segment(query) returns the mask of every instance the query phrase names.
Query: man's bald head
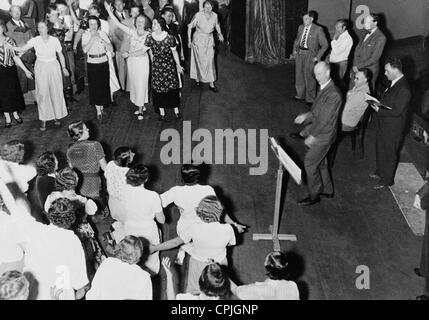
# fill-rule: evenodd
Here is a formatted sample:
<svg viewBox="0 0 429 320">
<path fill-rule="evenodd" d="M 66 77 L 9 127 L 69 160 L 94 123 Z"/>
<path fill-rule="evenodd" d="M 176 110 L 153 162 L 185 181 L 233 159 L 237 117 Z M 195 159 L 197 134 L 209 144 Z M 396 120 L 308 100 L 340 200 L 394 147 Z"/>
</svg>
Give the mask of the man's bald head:
<svg viewBox="0 0 429 320">
<path fill-rule="evenodd" d="M 9 10 L 11 17 L 16 20 L 20 20 L 21 16 L 21 9 L 20 7 L 16 5 L 12 5 Z"/>
<path fill-rule="evenodd" d="M 315 77 L 320 85 L 324 84 L 330 80 L 330 65 L 327 63 L 323 61 L 322 61 L 320 62 L 319 62 L 315 65 L 314 70 Z"/>
</svg>

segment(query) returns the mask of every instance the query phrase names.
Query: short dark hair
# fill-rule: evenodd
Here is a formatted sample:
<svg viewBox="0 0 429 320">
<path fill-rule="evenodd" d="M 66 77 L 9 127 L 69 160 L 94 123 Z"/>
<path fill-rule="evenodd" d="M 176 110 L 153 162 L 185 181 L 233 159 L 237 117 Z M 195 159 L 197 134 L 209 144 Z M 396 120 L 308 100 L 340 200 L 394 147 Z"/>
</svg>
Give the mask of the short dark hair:
<svg viewBox="0 0 429 320">
<path fill-rule="evenodd" d="M 336 21 L 336 25 L 337 23 L 341 23 L 342 26 L 346 28 L 348 28 L 349 22 L 347 19 L 339 19 Z"/>
<path fill-rule="evenodd" d="M 54 200 L 51 205 L 47 213 L 48 218 L 51 223 L 56 226 L 65 229 L 70 229 L 76 221 L 76 214 L 75 205 L 70 199 L 64 198 L 59 198 Z"/>
<path fill-rule="evenodd" d="M 316 11 L 312 10 L 307 11 L 304 15 L 304 16 L 307 15 L 314 20 L 316 20 L 318 15 Z"/>
<path fill-rule="evenodd" d="M 229 299 L 231 295 L 230 286 L 230 281 L 223 267 L 218 263 L 213 262 L 204 268 L 199 279 L 199 285 L 200 289 L 206 296 L 213 297 L 218 297 L 223 300 Z"/>
<path fill-rule="evenodd" d="M 98 13 L 101 13 L 101 9 L 99 5 L 97 3 L 93 2 L 88 8 L 88 11 L 92 9 L 94 9 L 98 11 Z"/>
<path fill-rule="evenodd" d="M 1 157 L 3 160 L 12 162 L 17 163 L 22 163 L 24 159 L 24 154 L 25 150 L 24 143 L 18 140 L 12 140 L 4 144 L 1 150 Z"/>
<path fill-rule="evenodd" d="M 175 14 L 175 12 L 173 8 L 167 5 L 161 10 L 160 14 L 161 16 L 165 14 L 167 12 L 169 12 Z"/>
<path fill-rule="evenodd" d="M 3 34 L 5 34 L 6 31 L 7 33 L 7 28 L 5 22 L 4 21 L 0 19 L 0 26 L 1 26 L 3 30 Z"/>
<path fill-rule="evenodd" d="M 72 123 L 68 126 L 68 133 L 72 140 L 77 141 L 80 139 L 83 133 L 83 130 L 86 125 L 85 124 L 83 121 L 79 120 Z M 91 16 L 95 18 L 97 17 Z"/>
<path fill-rule="evenodd" d="M 161 27 L 161 30 L 164 31 L 168 31 L 166 20 L 162 17 L 158 17 L 153 20 L 157 20 Z"/>
<path fill-rule="evenodd" d="M 144 18 L 145 20 L 145 29 L 148 29 L 150 25 L 150 19 L 145 15 L 141 13 L 134 19 L 134 26 L 137 27 L 136 22 L 138 18 Z"/>
<path fill-rule="evenodd" d="M 132 150 L 130 147 L 126 146 L 121 146 L 114 151 L 114 159 L 116 164 L 121 167 L 128 167 L 131 163 L 132 158 L 131 156 Z"/>
<path fill-rule="evenodd" d="M 79 180 L 77 173 L 71 168 L 70 167 L 66 167 L 58 171 L 56 178 L 56 188 L 61 191 L 66 190 L 75 190 L 78 184 Z"/>
<path fill-rule="evenodd" d="M 288 268 L 287 270 L 288 263 L 286 254 L 282 252 L 272 252 L 267 255 L 265 262 L 266 275 L 271 279 L 276 280 L 287 280 L 289 277 Z"/>
<path fill-rule="evenodd" d="M 90 20 L 93 20 L 97 22 L 98 28 L 99 30 L 101 26 L 101 22 L 99 18 L 93 15 L 92 15 L 88 17 L 88 24 Z"/>
<path fill-rule="evenodd" d="M 213 8 L 214 6 L 214 2 L 211 0 L 205 0 L 203 3 L 203 8 L 207 3 L 210 4 Z"/>
<path fill-rule="evenodd" d="M 196 209 L 196 213 L 199 218 L 204 222 L 207 223 L 218 222 L 224 210 L 224 208 L 216 196 L 211 196 L 206 197 L 201 200 Z"/>
<path fill-rule="evenodd" d="M 379 14 L 371 13 L 368 15 L 372 17 L 374 22 L 378 24 L 378 21 L 379 23 L 381 17 L 380 16 Z"/>
<path fill-rule="evenodd" d="M 141 164 L 138 164 L 129 169 L 127 173 L 126 174 L 126 180 L 127 184 L 128 184 L 135 187 L 139 186 L 143 184 L 147 181 L 149 177 L 149 173 L 148 168 Z"/>
<path fill-rule="evenodd" d="M 50 151 L 47 151 L 40 155 L 36 161 L 36 170 L 38 175 L 40 176 L 44 176 L 50 174 L 55 173 L 56 165 L 56 157 L 54 153 Z"/>
<path fill-rule="evenodd" d="M 0 300 L 13 300 L 17 299 L 21 297 L 26 300 L 28 298 L 29 290 L 29 282 L 23 273 L 18 271 L 14 270 L 12 271 L 8 271 L 2 274 L 0 278 Z M 26 294 L 26 296 L 23 295 Z"/>
<path fill-rule="evenodd" d="M 137 264 L 140 260 L 143 254 L 143 244 L 141 240 L 137 236 L 128 235 L 118 243 L 118 250 L 116 253 L 116 257 L 122 261 L 129 264 Z"/>
<path fill-rule="evenodd" d="M 49 14 L 54 11 L 57 12 L 56 4 L 49 4 L 46 8 L 46 10 L 47 8 L 46 13 Z"/>
<path fill-rule="evenodd" d="M 367 80 L 368 83 L 371 83 L 372 79 L 372 71 L 370 69 L 366 68 L 361 68 L 357 70 L 359 71 L 357 72 L 362 72 Z"/>
<path fill-rule="evenodd" d="M 200 167 L 194 164 L 183 164 L 181 168 L 181 174 L 184 184 L 189 185 L 195 184 L 199 182 L 201 173 Z"/>
<path fill-rule="evenodd" d="M 389 64 L 391 67 L 397 69 L 402 72 L 403 68 L 402 62 L 400 58 L 398 57 L 390 57 L 386 59 L 385 65 Z"/>
</svg>

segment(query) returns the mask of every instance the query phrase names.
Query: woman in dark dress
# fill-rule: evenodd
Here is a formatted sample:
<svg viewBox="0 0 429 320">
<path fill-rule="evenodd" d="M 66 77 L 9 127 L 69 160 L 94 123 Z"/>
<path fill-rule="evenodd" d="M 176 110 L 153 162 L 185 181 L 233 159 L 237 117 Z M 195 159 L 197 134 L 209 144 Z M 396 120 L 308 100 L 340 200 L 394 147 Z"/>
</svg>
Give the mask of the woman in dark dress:
<svg viewBox="0 0 429 320">
<path fill-rule="evenodd" d="M 58 161 L 54 153 L 48 151 L 39 156 L 36 162 L 36 167 L 37 175 L 29 184 L 28 199 L 31 206 L 31 215 L 38 221 L 45 224 L 50 224 L 44 210 L 44 205 L 48 196 L 55 190 L 56 182 L 56 172 L 58 168 Z"/>
<path fill-rule="evenodd" d="M 182 74 L 184 70 L 180 63 L 180 59 L 176 49 L 176 41 L 174 37 L 168 34 L 165 19 L 159 18 L 153 20 L 152 28 L 153 32 L 146 37 L 145 45 L 151 49 L 152 57 L 152 88 L 153 102 L 155 109 L 159 108 L 160 116 L 160 120 L 165 120 L 165 108 L 173 108 L 177 119 L 181 117 L 179 112 L 180 98 L 178 72 Z"/>
<path fill-rule="evenodd" d="M 10 48 L 10 46 L 16 46 L 15 42 L 10 38 L 5 35 L 6 28 L 3 22 L 0 20 L 0 112 L 3 112 L 5 119 L 5 128 L 11 128 L 11 118 L 10 113 L 12 113 L 14 120 L 19 124 L 23 123 L 18 113 L 24 109 L 25 105 L 18 77 L 16 65 L 18 65 L 25 73 L 28 78 L 32 79 L 32 74 L 24 65 L 19 57 Z"/>
<path fill-rule="evenodd" d="M 78 194 L 94 200 L 102 212 L 102 217 L 108 216 L 108 211 L 106 207 L 106 198 L 100 174 L 100 170 L 104 171 L 107 164 L 105 159 L 105 155 L 101 144 L 97 141 L 93 141 L 89 140 L 89 130 L 83 121 L 76 121 L 69 125 L 68 132 L 74 143 L 70 145 L 67 151 L 67 157 L 70 167 L 76 169 L 81 175 L 82 182 L 78 191 L 77 189 Z"/>
</svg>

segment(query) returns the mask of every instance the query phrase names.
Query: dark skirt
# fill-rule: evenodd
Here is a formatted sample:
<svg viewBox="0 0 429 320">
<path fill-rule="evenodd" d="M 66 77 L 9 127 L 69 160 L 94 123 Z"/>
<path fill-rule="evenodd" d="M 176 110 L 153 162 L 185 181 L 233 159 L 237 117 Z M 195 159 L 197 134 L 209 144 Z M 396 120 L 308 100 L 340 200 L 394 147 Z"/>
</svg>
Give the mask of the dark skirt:
<svg viewBox="0 0 429 320">
<path fill-rule="evenodd" d="M 168 109 L 175 108 L 179 108 L 180 104 L 180 96 L 179 89 L 172 89 L 165 93 L 157 92 L 154 90 L 152 91 L 153 103 L 155 109 L 162 108 Z"/>
<path fill-rule="evenodd" d="M 97 64 L 87 63 L 88 86 L 89 88 L 89 100 L 91 105 L 110 105 L 110 86 L 109 65 L 107 61 L 106 62 Z"/>
<path fill-rule="evenodd" d="M 10 112 L 21 111 L 25 108 L 25 104 L 19 81 L 17 73 L 17 69 L 15 65 L 8 67 L 0 66 L 0 112 Z"/>
</svg>

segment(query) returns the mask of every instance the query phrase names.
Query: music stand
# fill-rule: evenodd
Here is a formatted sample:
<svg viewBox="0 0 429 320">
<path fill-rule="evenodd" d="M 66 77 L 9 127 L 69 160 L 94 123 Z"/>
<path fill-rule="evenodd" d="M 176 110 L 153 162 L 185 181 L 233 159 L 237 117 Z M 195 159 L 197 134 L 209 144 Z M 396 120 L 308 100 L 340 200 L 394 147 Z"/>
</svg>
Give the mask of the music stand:
<svg viewBox="0 0 429 320">
<path fill-rule="evenodd" d="M 273 223 L 270 227 L 271 233 L 267 234 L 259 233 L 253 233 L 253 240 L 273 240 L 274 251 L 280 251 L 280 240 L 285 241 L 297 241 L 297 238 L 295 234 L 278 234 L 280 218 L 281 196 L 283 176 L 285 169 L 295 181 L 298 185 L 302 182 L 301 174 L 301 170 L 295 163 L 279 145 L 275 139 L 271 137 L 270 140 L 270 145 L 279 162 L 279 167 L 277 173 L 277 179 Z"/>
</svg>

